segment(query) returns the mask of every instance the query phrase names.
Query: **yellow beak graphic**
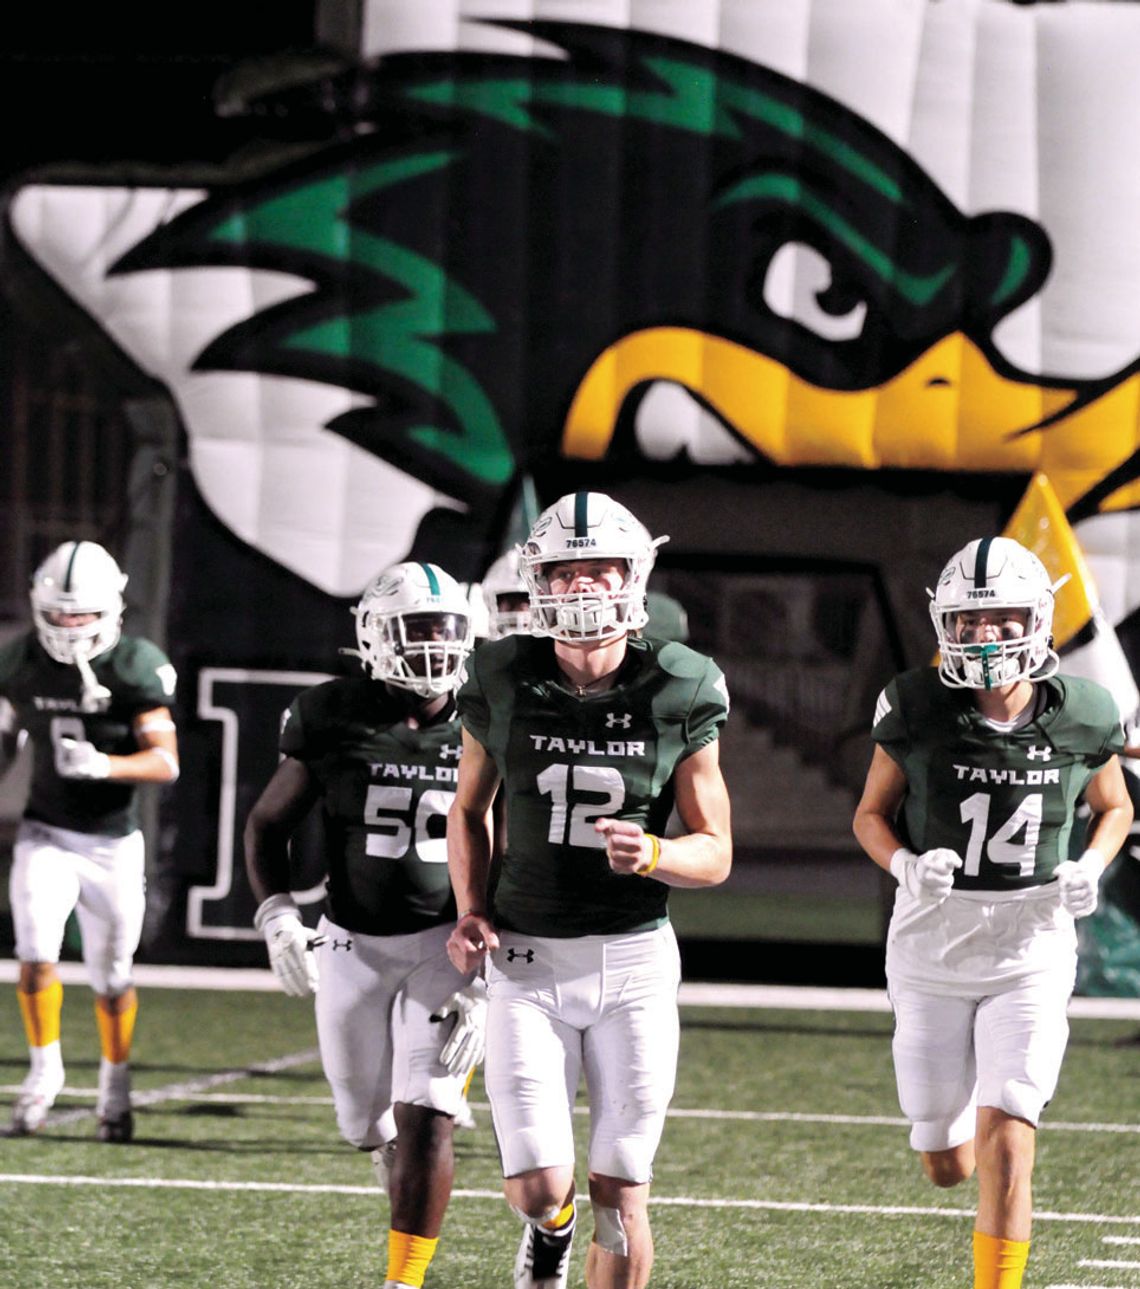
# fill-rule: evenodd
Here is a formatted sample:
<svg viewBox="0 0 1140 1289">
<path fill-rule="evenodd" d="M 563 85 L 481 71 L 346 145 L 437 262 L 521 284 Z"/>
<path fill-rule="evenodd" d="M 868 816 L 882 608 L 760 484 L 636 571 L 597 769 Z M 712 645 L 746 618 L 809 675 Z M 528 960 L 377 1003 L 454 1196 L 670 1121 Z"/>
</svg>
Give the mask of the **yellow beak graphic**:
<svg viewBox="0 0 1140 1289">
<path fill-rule="evenodd" d="M 1140 440 L 1140 378 L 1135 378 L 1044 430 L 1025 431 L 1075 403 L 1076 391 L 1001 377 L 973 342 L 959 332 L 943 339 L 885 385 L 852 393 L 821 388 L 796 376 L 781 363 L 737 343 L 691 329 L 662 327 L 632 333 L 608 348 L 594 361 L 578 388 L 565 422 L 561 449 L 567 457 L 600 461 L 608 452 L 621 406 L 637 387 L 656 380 L 679 383 L 712 409 L 732 432 L 764 458 L 778 465 L 913 469 L 970 472 L 1046 473 L 1065 508 L 1130 456 Z M 1137 503 L 1140 490 L 1133 486 L 1112 497 L 1108 509 Z"/>
</svg>

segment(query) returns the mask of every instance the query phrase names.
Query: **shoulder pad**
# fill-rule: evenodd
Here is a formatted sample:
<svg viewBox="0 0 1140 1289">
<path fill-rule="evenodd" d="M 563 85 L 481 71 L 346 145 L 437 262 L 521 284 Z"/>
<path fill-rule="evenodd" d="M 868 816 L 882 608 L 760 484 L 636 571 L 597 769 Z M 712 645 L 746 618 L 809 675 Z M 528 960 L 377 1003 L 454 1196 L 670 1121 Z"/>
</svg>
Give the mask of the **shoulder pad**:
<svg viewBox="0 0 1140 1289">
<path fill-rule="evenodd" d="M 642 640 L 630 643 L 646 646 L 657 653 L 657 659 L 661 669 L 671 676 L 683 679 L 699 679 L 705 675 L 712 661 L 707 655 L 702 654 L 682 643 L 673 641 Z"/>
</svg>

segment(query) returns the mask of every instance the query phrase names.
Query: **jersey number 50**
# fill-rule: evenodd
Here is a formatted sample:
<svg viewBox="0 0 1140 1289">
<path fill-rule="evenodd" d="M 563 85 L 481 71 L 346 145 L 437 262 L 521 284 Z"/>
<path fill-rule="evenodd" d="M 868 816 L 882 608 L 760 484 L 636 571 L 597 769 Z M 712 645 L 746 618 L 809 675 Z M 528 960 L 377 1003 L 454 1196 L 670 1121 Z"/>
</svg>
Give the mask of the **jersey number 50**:
<svg viewBox="0 0 1140 1289">
<path fill-rule="evenodd" d="M 366 853 L 370 856 L 401 860 L 413 845 L 418 859 L 426 863 L 447 863 L 446 836 L 429 836 L 429 822 L 434 815 L 446 816 L 455 796 L 453 792 L 431 788 L 422 793 L 415 811 L 414 822 L 408 822 L 413 793 L 411 788 L 373 785 L 368 788 L 364 811 L 364 823 L 369 830 L 366 840 Z"/>
</svg>

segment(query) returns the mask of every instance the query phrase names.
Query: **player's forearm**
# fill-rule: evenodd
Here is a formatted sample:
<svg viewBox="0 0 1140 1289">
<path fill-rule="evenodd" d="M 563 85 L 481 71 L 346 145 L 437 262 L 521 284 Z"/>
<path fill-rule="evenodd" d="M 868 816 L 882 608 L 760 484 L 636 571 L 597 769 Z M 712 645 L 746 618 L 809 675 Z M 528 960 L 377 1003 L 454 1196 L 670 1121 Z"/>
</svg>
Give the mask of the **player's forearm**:
<svg viewBox="0 0 1140 1289">
<path fill-rule="evenodd" d="M 462 811 L 453 811 L 448 821 L 448 859 L 449 875 L 456 902 L 457 913 L 461 916 L 469 912 L 485 913 L 487 909 L 487 898 L 492 849 L 490 830 L 486 819 L 471 818 Z"/>
<path fill-rule="evenodd" d="M 660 839 L 660 855 L 651 876 L 669 886 L 680 888 L 693 888 L 710 887 L 723 883 L 730 873 L 732 858 L 732 843 L 729 837 L 711 833 L 693 833 L 674 838 Z"/>
<path fill-rule="evenodd" d="M 877 865 L 889 872 L 891 857 L 900 846 L 901 842 L 890 821 L 876 812 L 857 810 L 853 822 L 853 831 L 862 848 Z"/>
<path fill-rule="evenodd" d="M 243 837 L 246 873 L 254 898 L 259 904 L 271 895 L 287 893 L 291 890 L 289 849 L 288 845 L 289 831 L 254 811 L 247 821 Z"/>
<path fill-rule="evenodd" d="M 1109 808 L 1098 814 L 1094 815 L 1090 822 L 1086 842 L 1087 848 L 1095 849 L 1104 857 L 1106 866 L 1112 861 L 1128 837 L 1133 819 L 1133 812 L 1130 804 L 1122 804 Z"/>
<path fill-rule="evenodd" d="M 145 783 L 166 784 L 174 782 L 179 776 L 180 768 L 177 753 L 167 748 L 149 747 L 127 755 L 110 755 L 108 759 L 108 780 L 112 781 L 141 784 Z"/>
</svg>

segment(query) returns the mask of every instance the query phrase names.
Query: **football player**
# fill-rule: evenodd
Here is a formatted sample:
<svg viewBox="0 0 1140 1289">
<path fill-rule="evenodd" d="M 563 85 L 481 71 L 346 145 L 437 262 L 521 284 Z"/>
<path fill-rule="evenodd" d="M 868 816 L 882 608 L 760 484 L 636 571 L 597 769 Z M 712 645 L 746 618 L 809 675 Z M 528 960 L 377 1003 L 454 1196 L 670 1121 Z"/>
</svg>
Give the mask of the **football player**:
<svg viewBox="0 0 1140 1289">
<path fill-rule="evenodd" d="M 493 561 L 482 583 L 482 592 L 488 615 L 488 639 L 495 640 L 514 633 L 530 631 L 529 593 L 519 565 L 519 552 L 516 546 Z"/>
<path fill-rule="evenodd" d="M 15 843 L 9 888 L 19 964 L 18 998 L 30 1051 L 30 1068 L 12 1112 L 11 1135 L 27 1135 L 40 1129 L 65 1082 L 60 1039 L 62 988 L 57 968 L 68 917 L 74 908 L 81 932 L 83 957 L 92 988 L 101 1047 L 96 1113 L 98 1139 L 126 1143 L 133 1135 L 129 1060 L 138 1004 L 131 971 L 145 916 L 144 844 L 138 821 L 137 784 L 174 782 L 179 772 L 176 732 L 170 709 L 175 689 L 175 670 L 154 643 L 121 634 L 126 578 L 111 555 L 94 541 L 67 541 L 50 554 L 34 573 L 30 595 L 34 628 L 0 648 L 0 703 L 9 751 L 23 738 L 30 739 L 33 759 L 30 792 Z"/>
<path fill-rule="evenodd" d="M 484 1075 L 500 1150 L 506 1199 L 525 1224 L 514 1268 L 515 1289 L 566 1285 L 576 1216 L 572 1109 L 580 1073 L 585 1072 L 591 1119 L 588 1176 L 595 1231 L 585 1261 L 591 1289 L 639 1289 L 648 1282 L 654 1254 L 647 1209 L 652 1164 L 674 1087 L 678 1042 L 679 954 L 666 909 L 669 886 L 708 887 L 724 881 L 731 865 L 730 804 L 718 762 L 718 736 L 729 707 L 723 675 L 712 661 L 682 644 L 644 638 L 646 583 L 658 545 L 628 509 L 597 492 L 565 495 L 540 515 L 520 553 L 530 598 L 531 632 L 489 642 L 474 655 L 458 702 L 464 737 L 457 796 L 448 821 L 449 864 L 460 916 L 447 946 L 456 968 L 467 973 L 487 958 L 489 1009 Z M 491 906 L 486 885 L 493 841 L 489 811 L 501 782 L 510 832 Z M 675 800 L 684 835 L 660 837 Z"/>
<path fill-rule="evenodd" d="M 246 866 L 253 893 L 260 902 L 254 921 L 267 940 L 270 963 L 286 993 L 316 996 L 316 1020 L 323 1069 L 332 1089 L 339 1130 L 350 1144 L 369 1153 L 391 1205 L 386 1289 L 421 1286 L 435 1250 L 453 1182 L 453 1127 L 469 1072 L 481 1059 L 485 1005 L 483 983 L 453 969 L 444 946 L 456 914 L 446 867 L 445 819 L 454 795 L 461 742 L 454 695 L 473 641 L 468 601 L 456 582 L 436 565 L 408 562 L 389 567 L 368 586 L 354 612 L 363 675 L 335 679 L 306 690 L 292 703 L 280 736 L 281 763 L 250 814 L 245 831 Z M 289 836 L 318 801 L 324 810 L 327 870 L 327 907 L 316 932 L 306 928 L 290 891 Z"/>
<path fill-rule="evenodd" d="M 896 1024 L 893 1051 L 900 1105 L 911 1123 L 910 1142 L 935 1186 L 953 1187 L 978 1172 L 978 1205 L 973 1244 L 976 1289 L 1019 1289 L 1029 1252 L 1036 1125 L 1056 1086 L 1068 1034 L 1066 1010 L 1077 972 L 1074 919 L 1094 911 L 1099 878 L 1127 834 L 1133 813 L 1117 755 L 1124 745 L 1119 715 L 1110 693 L 1091 681 L 1060 675 L 1051 639 L 1055 588 L 1039 558 L 1014 541 L 998 537 L 971 541 L 947 563 L 929 605 L 940 649 L 940 665 L 905 672 L 890 682 L 879 697 L 872 732 L 875 748 L 853 828 L 866 853 L 899 882 L 887 940 L 886 969 Z M 1092 811 L 1080 859 L 1067 860 L 1075 810 L 1082 797 Z"/>
</svg>

